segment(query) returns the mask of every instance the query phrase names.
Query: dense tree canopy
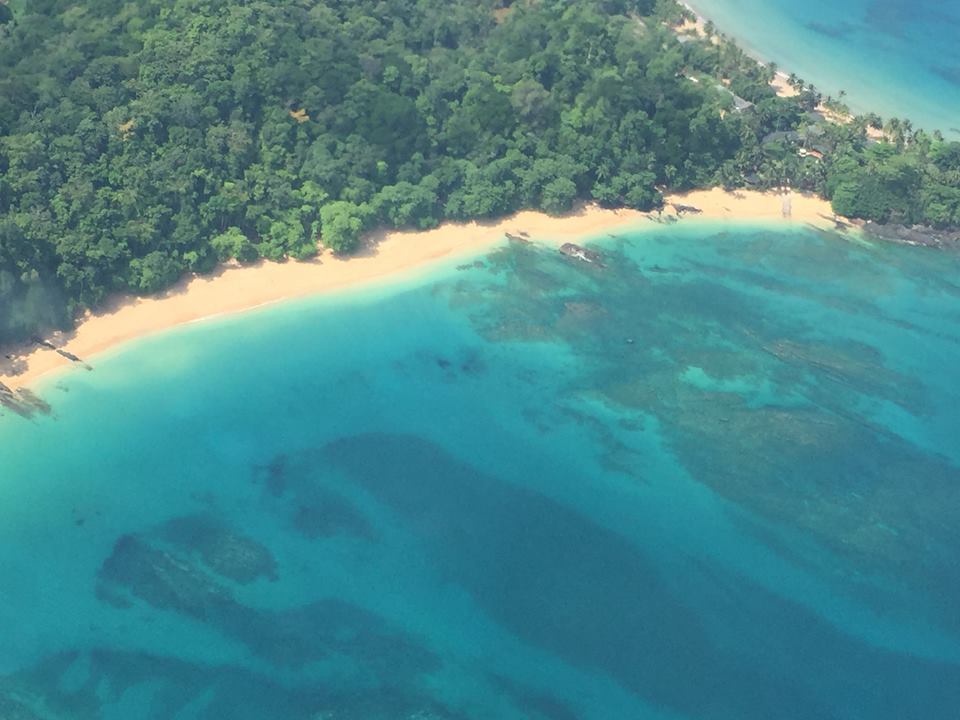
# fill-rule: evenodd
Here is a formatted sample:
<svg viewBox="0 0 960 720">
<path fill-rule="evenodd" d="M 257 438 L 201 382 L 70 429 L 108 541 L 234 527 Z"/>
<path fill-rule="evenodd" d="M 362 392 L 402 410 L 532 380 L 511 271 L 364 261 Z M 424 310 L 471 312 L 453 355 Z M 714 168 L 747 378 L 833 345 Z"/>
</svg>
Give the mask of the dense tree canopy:
<svg viewBox="0 0 960 720">
<path fill-rule="evenodd" d="M 804 100 L 777 99 L 768 85 L 769 73 L 728 43 L 679 42 L 669 26 L 681 12 L 671 0 L 415 0 L 35 0 L 0 10 L 0 341 L 28 334 L 38 326 L 61 324 L 114 291 L 153 292 L 188 271 L 205 271 L 221 260 L 307 258 L 321 242 L 339 252 L 350 252 L 364 230 L 374 225 L 427 228 L 444 220 L 497 216 L 526 206 L 561 213 L 577 199 L 647 209 L 660 203 L 659 187 L 682 189 L 719 183 L 738 185 L 753 175 L 764 185 L 786 180 L 831 195 L 840 210 L 863 217 L 960 223 L 960 149 L 934 140 L 867 147 L 861 129 L 832 139 L 836 157 L 824 163 L 799 159 L 789 146 L 762 144 L 764 136 L 804 125 Z M 751 113 L 734 112 L 732 93 L 717 82 L 690 82 L 697 75 L 727 80 L 730 89 L 756 105 Z"/>
</svg>

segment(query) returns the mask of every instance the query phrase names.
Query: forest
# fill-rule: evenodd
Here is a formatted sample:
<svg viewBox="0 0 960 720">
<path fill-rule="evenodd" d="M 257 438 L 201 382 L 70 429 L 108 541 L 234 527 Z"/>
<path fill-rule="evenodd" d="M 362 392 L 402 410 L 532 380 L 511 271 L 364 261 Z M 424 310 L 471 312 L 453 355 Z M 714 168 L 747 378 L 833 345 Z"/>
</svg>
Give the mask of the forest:
<svg viewBox="0 0 960 720">
<path fill-rule="evenodd" d="M 62 327 L 115 292 L 152 293 L 165 289 L 186 272 L 208 272 L 223 260 L 306 259 L 321 245 L 348 254 L 365 231 L 374 227 L 429 228 L 441 222 L 501 216 L 524 207 L 560 214 L 582 199 L 613 207 L 656 208 L 664 191 L 718 185 L 768 187 L 789 184 L 826 195 L 841 214 L 884 222 L 960 225 L 960 145 L 897 121 L 879 142 L 869 142 L 865 130 L 882 122 L 871 115 L 844 125 L 815 122 L 810 113 L 822 98 L 808 85 L 794 98 L 778 98 L 769 85 L 774 68 L 760 65 L 729 41 L 682 42 L 673 29 L 684 11 L 669 0 L 90 0 L 13 0 L 0 6 L 0 342 L 23 339 L 43 328 Z M 818 147 L 818 158 L 797 150 Z M 738 110 L 738 96 L 752 106 Z"/>
</svg>

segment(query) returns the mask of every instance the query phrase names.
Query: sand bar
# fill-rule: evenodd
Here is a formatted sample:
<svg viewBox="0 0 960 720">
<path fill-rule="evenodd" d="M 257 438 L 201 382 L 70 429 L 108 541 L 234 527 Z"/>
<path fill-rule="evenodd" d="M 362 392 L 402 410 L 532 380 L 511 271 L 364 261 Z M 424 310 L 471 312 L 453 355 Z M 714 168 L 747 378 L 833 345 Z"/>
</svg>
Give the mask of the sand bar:
<svg viewBox="0 0 960 720">
<path fill-rule="evenodd" d="M 608 210 L 589 204 L 564 217 L 552 217 L 538 212 L 524 211 L 502 220 L 486 223 L 448 223 L 430 231 L 376 232 L 365 240 L 364 247 L 356 256 L 343 259 L 326 252 L 313 261 L 276 263 L 263 261 L 249 266 L 226 265 L 212 275 L 187 277 L 161 296 L 142 298 L 121 295 L 81 320 L 75 330 L 48 338 L 55 344 L 89 362 L 101 352 L 124 342 L 189 322 L 248 310 L 275 302 L 339 290 L 398 277 L 442 260 L 475 254 L 505 241 L 506 233 L 526 234 L 531 240 L 553 246 L 630 226 L 653 229 L 659 226 L 648 221 L 658 215 L 632 210 Z M 771 222 L 834 228 L 833 214 L 828 202 L 816 197 L 791 193 L 790 217 L 783 217 L 784 203 L 780 194 L 749 191 L 730 193 L 716 189 L 666 197 L 664 216 L 674 214 L 673 204 L 695 206 L 702 214 L 684 213 L 682 223 L 702 221 Z M 0 362 L 0 381 L 12 388 L 28 387 L 43 376 L 72 364 L 52 349 L 32 345 L 4 349 Z"/>
</svg>

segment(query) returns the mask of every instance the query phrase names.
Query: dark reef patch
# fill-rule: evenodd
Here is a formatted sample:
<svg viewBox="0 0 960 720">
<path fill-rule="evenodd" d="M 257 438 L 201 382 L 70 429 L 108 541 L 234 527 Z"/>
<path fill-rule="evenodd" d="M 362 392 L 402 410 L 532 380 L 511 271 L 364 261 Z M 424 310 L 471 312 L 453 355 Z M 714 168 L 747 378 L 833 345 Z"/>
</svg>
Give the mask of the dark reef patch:
<svg viewBox="0 0 960 720">
<path fill-rule="evenodd" d="M 240 665 L 214 665 L 138 652 L 115 651 L 102 648 L 83 653 L 70 652 L 51 656 L 29 669 L 0 680 L 0 717 L 4 720 L 100 720 L 108 708 L 114 713 L 126 694 L 139 691 L 150 693 L 150 714 L 139 716 L 135 720 L 165 720 L 182 715 L 203 720 L 280 720 L 395 720 L 399 718 L 421 718 L 425 720 L 462 720 L 466 717 L 434 700 L 418 687 L 378 686 L 367 681 L 359 685 L 319 677 L 283 682 Z M 36 699 L 37 709 L 30 707 L 19 697 Z M 80 681 L 67 681 L 81 666 Z"/>
<path fill-rule="evenodd" d="M 37 713 L 25 702 L 14 697 L 0 689 L 0 717 L 4 720 L 53 720 L 53 716 L 45 714 L 43 715 Z"/>
<path fill-rule="evenodd" d="M 525 687 L 512 679 L 501 675 L 492 675 L 491 679 L 497 687 L 512 699 L 519 709 L 523 711 L 529 720 L 579 720 L 579 717 L 569 705 L 545 692 Z"/>
<path fill-rule="evenodd" d="M 570 265 L 530 248 L 512 247 L 491 257 L 491 267 L 511 270 L 506 280 L 473 291 L 472 319 L 478 332 L 496 343 L 553 341 L 581 360 L 581 373 L 573 373 L 564 393 L 569 405 L 579 398 L 599 398 L 621 410 L 655 417 L 667 444 L 690 474 L 715 492 L 779 526 L 796 530 L 843 558 L 849 586 L 870 595 L 872 579 L 881 575 L 930 588 L 939 616 L 949 626 L 960 629 L 951 599 L 960 596 L 960 580 L 949 559 L 960 554 L 960 529 L 953 520 L 960 511 L 960 470 L 949 460 L 915 445 L 872 416 L 868 409 L 886 404 L 923 419 L 938 400 L 921 377 L 905 375 L 889 365 L 882 351 L 865 340 L 827 332 L 792 309 L 800 304 L 823 322 L 848 323 L 911 334 L 920 342 L 954 340 L 906 315 L 891 314 L 880 301 L 895 290 L 896 274 L 935 260 L 892 245 L 870 253 L 826 234 L 804 234 L 802 246 L 770 248 L 775 236 L 763 233 L 699 240 L 696 251 L 675 254 L 670 266 L 690 271 L 677 275 L 642 275 L 630 255 L 609 248 L 610 266 L 601 279 L 572 271 Z M 642 477 L 640 459 L 623 450 L 621 439 L 579 423 L 607 448 L 612 467 Z M 957 292 L 935 276 L 923 291 L 954 296 Z M 842 283 L 823 276 L 822 268 L 841 264 L 847 271 Z M 467 303 L 472 293 L 455 287 L 448 290 L 452 305 Z M 532 424 L 547 428 L 541 413 L 530 413 Z M 688 379 L 693 369 L 704 382 Z"/>
<path fill-rule="evenodd" d="M 846 38 L 856 30 L 856 26 L 848 23 L 828 24 L 815 21 L 804 24 L 807 28 L 821 35 L 835 39 L 842 39 Z"/>
<path fill-rule="evenodd" d="M 171 519 L 160 531 L 160 536 L 169 543 L 198 554 L 207 567 L 220 576 L 242 584 L 253 582 L 261 577 L 276 580 L 276 562 L 267 548 L 253 540 L 226 527 L 212 517 L 196 515 Z"/>
<path fill-rule="evenodd" d="M 912 716 L 918 697 L 960 702 L 960 667 L 888 653 L 846 635 L 807 608 L 778 597 L 744 579 L 731 580 L 691 563 L 688 576 L 702 575 L 703 596 L 688 600 L 678 595 L 645 554 L 618 535 L 548 497 L 487 475 L 447 454 L 439 447 L 415 436 L 368 434 L 336 440 L 325 448 L 323 457 L 404 519 L 417 532 L 443 576 L 469 590 L 486 613 L 528 643 L 579 666 L 603 672 L 650 701 L 693 716 L 744 717 L 761 712 L 793 720 L 834 717 L 823 698 L 831 698 L 831 707 L 853 706 L 874 692 L 874 670 L 884 668 L 883 675 L 901 678 L 902 685 L 885 689 L 880 707 L 901 709 L 900 716 Z M 692 610 L 690 604 L 711 607 L 728 620 L 738 640 L 732 645 L 702 624 L 702 616 Z M 822 677 L 822 657 L 832 658 L 831 677 Z M 735 650 L 742 642 L 752 647 L 749 657 Z M 774 625 L 783 629 L 776 636 L 763 630 Z M 740 692 L 742 687 L 756 688 L 749 699 Z M 807 678 L 817 678 L 818 690 L 812 692 Z"/>
<path fill-rule="evenodd" d="M 297 503 L 292 515 L 292 526 L 300 534 L 311 539 L 345 534 L 369 538 L 373 535 L 372 529 L 364 518 L 344 499 L 332 493 L 319 490 L 310 493 L 310 497 L 301 497 Z"/>
<path fill-rule="evenodd" d="M 304 455 L 293 457 L 283 454 L 276 457 L 265 466 L 254 466 L 254 481 L 263 485 L 269 497 L 266 509 L 280 513 L 296 533 L 311 539 L 325 538 L 343 534 L 370 540 L 376 535 L 370 523 L 348 498 L 317 481 L 316 474 L 310 464 L 304 461 Z"/>
<path fill-rule="evenodd" d="M 436 666 L 436 661 L 430 652 L 411 637 L 391 628 L 381 617 L 339 599 L 319 598 L 315 602 L 281 611 L 262 610 L 242 604 L 228 588 L 199 565 L 193 553 L 184 553 L 162 548 L 139 536 L 127 535 L 117 540 L 111 554 L 100 570 L 97 586 L 98 598 L 121 608 L 142 604 L 197 621 L 246 645 L 252 652 L 278 666 L 298 667 L 334 656 L 353 658 L 368 673 L 386 685 L 407 680 Z"/>
<path fill-rule="evenodd" d="M 960 66 L 931 66 L 931 71 L 941 78 L 954 85 L 960 87 Z"/>
<path fill-rule="evenodd" d="M 6 409 L 25 418 L 29 418 L 36 414 L 49 415 L 52 411 L 50 404 L 27 388 L 19 388 L 15 390 L 0 382 L 0 409 Z"/>
</svg>

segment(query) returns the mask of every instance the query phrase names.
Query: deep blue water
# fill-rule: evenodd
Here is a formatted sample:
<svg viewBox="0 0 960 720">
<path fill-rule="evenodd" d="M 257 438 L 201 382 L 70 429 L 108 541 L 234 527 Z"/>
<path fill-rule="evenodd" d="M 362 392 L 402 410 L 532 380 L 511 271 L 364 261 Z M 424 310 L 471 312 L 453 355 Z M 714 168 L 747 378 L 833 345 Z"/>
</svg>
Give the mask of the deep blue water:
<svg viewBox="0 0 960 720">
<path fill-rule="evenodd" d="M 693 0 L 689 4 L 714 21 L 719 30 L 737 39 L 764 59 L 775 61 L 785 72 L 794 72 L 835 98 L 842 89 L 847 93 L 846 101 L 855 112 L 876 112 L 886 119 L 892 116 L 911 119 L 915 127 L 941 130 L 947 137 L 960 138 L 960 0 L 727 0 Z"/>
<path fill-rule="evenodd" d="M 519 244 L 405 284 L 279 306 L 150 337 L 95 360 L 95 370 L 61 375 L 42 388 L 53 414 L 0 419 L 0 717 L 85 720 L 488 718 L 551 720 L 631 718 L 896 720 L 954 718 L 960 705 L 960 382 L 960 259 L 940 252 L 885 246 L 809 231 L 721 230 L 688 225 L 599 240 L 609 259 L 605 270 L 568 262 L 554 251 Z"/>
</svg>

